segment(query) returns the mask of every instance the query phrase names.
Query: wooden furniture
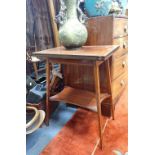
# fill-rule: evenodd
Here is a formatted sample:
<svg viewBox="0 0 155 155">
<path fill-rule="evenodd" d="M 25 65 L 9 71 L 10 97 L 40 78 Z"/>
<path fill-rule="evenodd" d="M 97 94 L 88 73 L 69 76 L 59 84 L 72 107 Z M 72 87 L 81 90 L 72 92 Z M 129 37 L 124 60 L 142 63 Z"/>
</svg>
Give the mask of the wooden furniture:
<svg viewBox="0 0 155 155">
<path fill-rule="evenodd" d="M 112 55 L 119 47 L 118 45 L 111 45 L 107 46 L 85 46 L 81 48 L 73 50 L 67 50 L 63 47 L 60 47 L 42 51 L 33 53 L 37 56 L 46 58 L 46 80 L 47 84 L 46 99 L 46 122 L 48 125 L 49 119 L 49 101 L 63 101 L 70 104 L 77 105 L 84 108 L 94 111 L 97 111 L 98 115 L 99 133 L 101 148 L 102 146 L 102 126 L 101 107 L 101 103 L 105 101 L 104 100 L 108 98 L 110 100 L 112 116 L 114 120 L 114 112 L 112 100 L 112 96 L 111 91 L 112 93 L 111 83 L 110 66 L 109 61 Z M 94 80 L 92 84 L 94 88 L 94 91 L 90 91 L 90 90 L 86 88 L 84 89 L 80 89 L 77 87 L 73 87 L 68 81 L 72 80 L 73 76 L 70 80 L 70 76 L 67 75 L 69 74 L 64 74 L 65 83 L 66 85 L 64 89 L 59 93 L 51 97 L 50 96 L 50 69 L 49 64 L 50 62 L 55 63 L 63 64 L 71 66 L 77 66 L 88 67 L 93 71 L 89 73 L 88 76 L 84 77 L 86 79 L 85 81 L 87 86 L 87 78 L 88 80 L 91 76 Z M 106 74 L 105 74 L 107 81 L 107 86 L 108 86 L 106 90 L 103 90 L 100 86 L 100 74 L 102 74 L 103 70 L 100 70 L 100 66 L 104 63 L 105 65 L 105 70 Z M 72 74 L 74 74 L 75 68 Z"/>
<path fill-rule="evenodd" d="M 57 25 L 55 21 L 55 10 L 53 2 L 54 1 L 48 0 L 48 5 L 51 19 L 51 24 L 53 29 L 54 41 L 55 47 L 59 47 L 60 45 L 58 34 L 58 30 Z"/>
<path fill-rule="evenodd" d="M 88 39 L 86 45 L 112 45 L 120 45 L 120 48 L 113 54 L 111 62 L 111 63 L 112 86 L 113 102 L 115 105 L 126 85 L 127 81 L 127 73 L 128 65 L 127 61 L 128 45 L 127 47 L 128 41 L 128 18 L 124 16 L 117 17 L 113 16 L 101 16 L 99 17 L 93 17 L 89 19 L 88 20 L 87 24 L 88 34 Z M 111 116 L 109 104 L 105 102 L 102 106 L 102 113 L 107 116 Z M 106 79 L 105 78 L 101 78 L 101 83 L 106 83 Z M 104 65 L 102 65 L 101 67 L 103 71 L 104 69 Z M 89 70 L 88 68 L 85 70 Z"/>
</svg>

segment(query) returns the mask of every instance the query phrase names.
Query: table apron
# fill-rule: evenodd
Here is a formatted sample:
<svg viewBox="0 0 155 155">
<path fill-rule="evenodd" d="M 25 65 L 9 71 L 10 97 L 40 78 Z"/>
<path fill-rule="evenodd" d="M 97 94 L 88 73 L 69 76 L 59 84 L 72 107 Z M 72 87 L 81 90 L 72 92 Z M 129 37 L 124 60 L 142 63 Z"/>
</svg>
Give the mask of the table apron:
<svg viewBox="0 0 155 155">
<path fill-rule="evenodd" d="M 104 61 L 100 61 L 90 60 L 84 60 L 70 59 L 63 59 L 57 58 L 59 59 L 53 58 L 46 58 L 50 61 L 49 62 L 53 63 L 62 64 L 70 64 L 75 65 L 73 64 L 81 65 L 94 66 L 95 63 L 97 62 L 98 65 L 102 64 Z"/>
</svg>

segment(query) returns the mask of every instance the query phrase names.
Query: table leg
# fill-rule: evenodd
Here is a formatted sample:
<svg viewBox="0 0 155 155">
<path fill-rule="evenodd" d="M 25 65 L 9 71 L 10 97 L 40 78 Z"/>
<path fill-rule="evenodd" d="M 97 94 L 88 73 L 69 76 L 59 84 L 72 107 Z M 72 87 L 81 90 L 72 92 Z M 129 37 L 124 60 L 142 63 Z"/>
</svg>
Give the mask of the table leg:
<svg viewBox="0 0 155 155">
<path fill-rule="evenodd" d="M 102 118 L 101 114 L 101 110 L 100 95 L 100 80 L 99 71 L 99 67 L 97 63 L 98 62 L 95 62 L 94 67 L 94 73 L 95 87 L 96 97 L 97 105 L 98 119 L 98 125 L 100 140 L 100 146 L 102 150 L 102 121 L 101 118 L 102 120 L 101 116 Z"/>
<path fill-rule="evenodd" d="M 38 78 L 38 71 L 36 62 L 33 62 L 33 65 L 35 76 L 36 81 Z"/>
<path fill-rule="evenodd" d="M 48 58 L 46 60 L 46 108 L 45 106 L 46 114 L 45 121 L 46 125 L 49 125 L 49 104 L 50 90 L 50 66 Z"/>
<path fill-rule="evenodd" d="M 112 96 L 112 88 L 111 90 L 112 86 L 111 81 L 110 66 L 109 64 L 109 60 L 108 58 L 105 62 L 107 76 L 108 88 L 109 93 L 108 91 L 109 95 L 110 93 L 110 104 L 112 116 L 113 121 L 114 119 L 114 108 Z"/>
</svg>

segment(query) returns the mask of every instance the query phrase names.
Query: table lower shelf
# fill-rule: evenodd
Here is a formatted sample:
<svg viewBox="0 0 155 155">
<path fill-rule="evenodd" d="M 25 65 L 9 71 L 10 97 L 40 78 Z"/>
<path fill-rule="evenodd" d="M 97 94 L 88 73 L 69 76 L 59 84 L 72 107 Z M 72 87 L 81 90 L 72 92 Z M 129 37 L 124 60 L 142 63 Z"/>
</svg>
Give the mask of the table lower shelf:
<svg viewBox="0 0 155 155">
<path fill-rule="evenodd" d="M 63 102 L 71 104 L 82 107 L 82 108 L 89 109 L 89 110 L 97 112 L 97 111 L 96 94 L 92 92 L 84 90 L 78 89 L 77 89 L 70 87 L 66 86 L 61 92 L 55 95 L 50 97 L 49 100 L 52 101 L 63 101 Z M 107 93 L 102 93 L 100 96 L 100 103 L 104 100 L 110 97 L 111 96 Z"/>
</svg>

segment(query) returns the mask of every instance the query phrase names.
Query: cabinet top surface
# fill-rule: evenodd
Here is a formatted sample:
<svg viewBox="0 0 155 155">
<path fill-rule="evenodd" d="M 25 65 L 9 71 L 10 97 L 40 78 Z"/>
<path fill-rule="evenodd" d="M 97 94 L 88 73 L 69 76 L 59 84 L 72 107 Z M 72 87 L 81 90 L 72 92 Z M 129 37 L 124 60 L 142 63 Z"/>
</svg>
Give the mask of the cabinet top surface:
<svg viewBox="0 0 155 155">
<path fill-rule="evenodd" d="M 111 18 L 113 19 L 116 18 L 128 19 L 128 16 L 122 15 L 109 15 L 107 16 L 99 16 L 93 17 L 89 17 L 88 20 L 94 19 L 98 19 Z"/>
<path fill-rule="evenodd" d="M 104 46 L 84 46 L 80 48 L 74 49 L 67 49 L 63 47 L 59 47 L 45 50 L 37 52 L 34 52 L 33 55 L 36 56 L 47 58 L 54 58 L 71 59 L 78 59 L 95 60 L 103 60 L 112 55 L 119 47 L 119 45 L 106 45 Z"/>
</svg>

